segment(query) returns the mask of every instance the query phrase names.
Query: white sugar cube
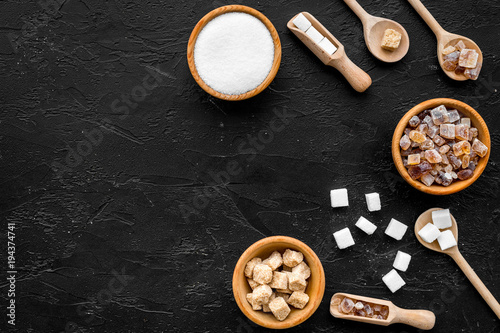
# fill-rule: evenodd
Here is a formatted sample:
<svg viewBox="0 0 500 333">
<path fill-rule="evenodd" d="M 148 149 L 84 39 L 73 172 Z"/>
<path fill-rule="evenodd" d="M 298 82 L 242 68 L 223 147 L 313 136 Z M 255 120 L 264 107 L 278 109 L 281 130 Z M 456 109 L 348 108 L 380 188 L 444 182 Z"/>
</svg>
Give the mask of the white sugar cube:
<svg viewBox="0 0 500 333">
<path fill-rule="evenodd" d="M 330 192 L 331 206 L 335 208 L 338 207 L 344 207 L 349 206 L 347 189 L 346 188 L 342 188 L 342 189 L 331 190 Z"/>
<path fill-rule="evenodd" d="M 408 227 L 404 224 L 400 222 L 393 218 L 390 222 L 385 231 L 385 234 L 397 240 L 401 240 L 406 232 Z"/>
<path fill-rule="evenodd" d="M 320 41 L 319 46 L 324 49 L 327 53 L 331 55 L 336 52 L 337 48 L 333 43 L 331 43 L 329 39 L 325 37 L 324 39 Z"/>
<path fill-rule="evenodd" d="M 440 231 L 434 224 L 430 223 L 429 223 L 423 227 L 418 233 L 418 234 L 425 242 L 430 243 L 434 242 L 437 239 L 441 232 Z"/>
<path fill-rule="evenodd" d="M 301 13 L 293 20 L 293 23 L 296 27 L 304 32 L 306 32 L 311 26 L 312 25 L 310 21 Z"/>
<path fill-rule="evenodd" d="M 377 211 L 381 210 L 381 206 L 380 197 L 378 193 L 368 193 L 370 194 L 365 194 L 367 206 L 368 206 L 368 210 L 371 212 L 373 211 Z"/>
<path fill-rule="evenodd" d="M 378 227 L 362 216 L 358 219 L 358 220 L 355 225 L 369 235 L 373 234 L 377 228 Z"/>
<path fill-rule="evenodd" d="M 445 250 L 457 245 L 456 239 L 455 238 L 451 230 L 446 230 L 442 232 L 441 233 L 437 239 L 439 244 L 441 248 L 441 250 Z"/>
<path fill-rule="evenodd" d="M 320 43 L 320 42 L 324 37 L 323 35 L 312 26 L 307 29 L 306 34 L 316 43 Z"/>
<path fill-rule="evenodd" d="M 385 275 L 382 279 L 383 281 L 391 291 L 393 293 L 400 289 L 400 288 L 406 284 L 405 282 L 394 268 L 390 272 Z"/>
<path fill-rule="evenodd" d="M 435 225 L 440 229 L 444 229 L 448 228 L 452 226 L 452 222 L 450 213 L 449 209 L 442 209 L 444 210 L 440 210 L 432 211 L 432 220 L 434 224 Z"/>
<path fill-rule="evenodd" d="M 344 249 L 351 246 L 355 244 L 349 228 L 345 228 L 340 230 L 334 233 L 333 234 L 334 237 L 336 242 L 339 249 Z"/>
<path fill-rule="evenodd" d="M 401 271 L 406 272 L 407 269 L 411 260 L 411 255 L 401 251 L 398 251 L 395 259 L 393 263 L 393 267 Z"/>
</svg>

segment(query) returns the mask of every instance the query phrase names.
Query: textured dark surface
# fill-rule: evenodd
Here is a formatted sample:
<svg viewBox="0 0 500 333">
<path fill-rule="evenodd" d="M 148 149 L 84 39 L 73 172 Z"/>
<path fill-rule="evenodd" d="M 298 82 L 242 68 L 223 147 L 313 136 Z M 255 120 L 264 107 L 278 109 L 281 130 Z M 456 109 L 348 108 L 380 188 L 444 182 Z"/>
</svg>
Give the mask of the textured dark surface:
<svg viewBox="0 0 500 333">
<path fill-rule="evenodd" d="M 445 29 L 473 38 L 482 48 L 485 63 L 478 82 L 452 82 L 437 66 L 435 37 L 406 1 L 361 1 L 369 13 L 398 20 L 407 30 L 412 42 L 408 54 L 399 64 L 383 64 L 370 55 L 364 44 L 361 23 L 342 1 L 244 1 L 267 15 L 279 32 L 283 47 L 282 65 L 272 85 L 256 98 L 235 104 L 210 98 L 192 79 L 186 61 L 186 46 L 192 28 L 203 15 L 224 3 L 220 1 L 133 1 L 61 0 L 56 9 L 29 1 L 5 0 L 0 2 L 0 183 L 2 272 L 6 270 L 7 222 L 16 222 L 17 310 L 17 332 L 259 332 L 263 330 L 247 320 L 236 306 L 231 289 L 232 270 L 239 256 L 249 245 L 263 237 L 280 234 L 295 237 L 311 245 L 322 261 L 326 275 L 326 292 L 321 306 L 311 318 L 291 332 L 418 332 L 407 326 L 375 327 L 331 318 L 328 301 L 334 292 L 342 291 L 389 299 L 401 307 L 431 309 L 437 313 L 435 332 L 500 332 L 500 322 L 450 258 L 422 248 L 414 236 L 412 226 L 420 212 L 435 206 L 450 207 L 459 222 L 459 245 L 463 254 L 495 296 L 500 299 L 499 269 L 500 219 L 499 132 L 500 45 L 500 4 L 495 1 L 424 1 Z M 392 132 L 401 116 L 416 103 L 435 97 L 453 97 L 476 107 L 490 127 L 493 149 L 489 164 L 481 178 L 464 192 L 446 197 L 435 197 L 418 192 L 402 181 L 392 162 L 390 147 Z M 372 76 L 373 84 L 364 94 L 356 94 L 336 70 L 324 66 L 286 28 L 286 21 L 303 9 L 316 16 L 345 46 L 349 57 Z M 398 249 L 413 255 L 409 270 L 402 274 L 408 284 L 393 296 L 380 279 L 389 270 Z M 411 226 L 403 241 L 394 241 L 382 233 L 392 216 Z M 329 189 L 347 186 L 352 206 L 340 209 L 329 208 Z M 337 249 L 331 232 L 350 226 L 357 245 L 343 252 Z M 380 226 L 374 236 L 366 236 L 353 225 L 361 214 Z M 374 191 L 381 192 L 382 212 L 368 213 L 363 194 Z M 2 273 L 0 331 L 6 331 L 7 285 Z M 141 87 L 149 87 L 147 96 L 135 105 L 120 101 L 133 93 L 141 93 Z M 230 177 L 213 177 L 229 166 L 235 170 Z M 277 113 L 288 115 L 282 127 Z M 155 88 L 152 73 L 158 73 Z"/>
</svg>

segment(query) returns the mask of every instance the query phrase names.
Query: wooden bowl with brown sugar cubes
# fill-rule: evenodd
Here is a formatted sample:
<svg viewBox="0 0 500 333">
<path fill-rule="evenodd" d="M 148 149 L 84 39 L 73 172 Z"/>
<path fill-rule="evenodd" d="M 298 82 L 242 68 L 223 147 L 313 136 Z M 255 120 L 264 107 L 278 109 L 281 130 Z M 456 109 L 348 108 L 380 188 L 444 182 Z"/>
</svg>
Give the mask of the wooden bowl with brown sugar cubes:
<svg viewBox="0 0 500 333">
<path fill-rule="evenodd" d="M 324 271 L 321 262 L 312 249 L 302 242 L 294 238 L 283 236 L 273 236 L 261 240 L 253 244 L 242 254 L 235 267 L 233 277 L 233 291 L 236 302 L 243 313 L 251 320 L 261 326 L 273 329 L 284 329 L 298 325 L 306 320 L 316 311 L 324 295 L 325 283 Z"/>
</svg>

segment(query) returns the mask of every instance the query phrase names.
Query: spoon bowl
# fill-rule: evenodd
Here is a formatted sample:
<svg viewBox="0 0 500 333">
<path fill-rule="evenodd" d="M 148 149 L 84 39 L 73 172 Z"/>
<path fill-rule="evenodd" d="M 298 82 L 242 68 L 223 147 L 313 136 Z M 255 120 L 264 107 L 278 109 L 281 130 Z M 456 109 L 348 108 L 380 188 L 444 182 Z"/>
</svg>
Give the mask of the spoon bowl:
<svg viewBox="0 0 500 333">
<path fill-rule="evenodd" d="M 425 242 L 417 233 L 427 224 L 432 222 L 432 212 L 443 208 L 431 208 L 420 215 L 415 224 L 415 234 L 419 242 L 427 248 L 437 252 L 448 254 L 457 264 L 490 307 L 494 311 L 498 318 L 500 318 L 500 305 L 478 276 L 459 251 L 458 246 L 454 246 L 446 250 L 441 250 L 441 249 L 437 240 L 431 243 Z M 446 230 L 451 230 L 458 244 L 458 230 L 457 223 L 454 217 L 450 214 L 452 222 L 452 226 Z"/>
</svg>

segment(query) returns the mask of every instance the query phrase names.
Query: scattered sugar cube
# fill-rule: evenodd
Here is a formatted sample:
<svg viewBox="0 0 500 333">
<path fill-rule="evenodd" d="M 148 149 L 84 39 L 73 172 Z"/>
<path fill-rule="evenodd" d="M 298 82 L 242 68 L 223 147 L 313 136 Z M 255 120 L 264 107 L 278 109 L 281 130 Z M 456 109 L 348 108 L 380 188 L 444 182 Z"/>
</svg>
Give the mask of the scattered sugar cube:
<svg viewBox="0 0 500 333">
<path fill-rule="evenodd" d="M 244 272 L 244 273 L 246 277 L 251 278 L 253 277 L 253 270 L 256 265 L 261 263 L 262 262 L 261 258 L 256 257 L 252 259 L 246 264 L 246 266 Z"/>
<path fill-rule="evenodd" d="M 287 274 L 280 272 L 274 271 L 273 273 L 273 277 L 269 285 L 271 288 L 280 289 L 286 289 L 288 286 L 288 279 Z"/>
<path fill-rule="evenodd" d="M 351 246 L 355 244 L 350 231 L 348 227 L 345 228 L 340 230 L 334 233 L 333 234 L 334 237 L 336 242 L 339 249 L 344 249 Z"/>
<path fill-rule="evenodd" d="M 296 266 L 292 268 L 292 273 L 300 275 L 305 279 L 307 279 L 310 277 L 311 273 L 311 271 L 308 265 L 303 261 Z"/>
<path fill-rule="evenodd" d="M 253 290 L 260 285 L 260 284 L 254 281 L 253 279 L 247 278 L 247 282 L 248 280 L 249 285 L 251 288 Z"/>
<path fill-rule="evenodd" d="M 418 233 L 418 234 L 425 242 L 430 243 L 434 242 L 437 239 L 441 232 L 440 231 L 434 224 L 430 223 L 429 223 L 423 227 Z"/>
<path fill-rule="evenodd" d="M 358 219 L 358 220 L 355 225 L 369 235 L 373 234 L 377 228 L 378 227 L 362 216 Z"/>
<path fill-rule="evenodd" d="M 253 290 L 253 301 L 258 304 L 260 305 L 269 303 L 269 299 L 272 294 L 272 290 L 269 286 L 264 284 L 257 287 Z"/>
<path fill-rule="evenodd" d="M 440 210 L 432 211 L 432 220 L 435 226 L 440 229 L 444 229 L 448 228 L 452 226 L 452 222 L 450 213 L 449 209 L 444 209 Z"/>
<path fill-rule="evenodd" d="M 282 321 L 286 319 L 291 310 L 285 300 L 281 297 L 277 297 L 269 303 L 269 307 L 274 316 L 280 321 Z"/>
<path fill-rule="evenodd" d="M 312 26 L 307 29 L 306 33 L 315 43 L 319 44 L 324 37 L 319 31 Z"/>
<path fill-rule="evenodd" d="M 393 293 L 394 293 L 407 283 L 405 283 L 405 282 L 394 268 L 390 272 L 385 275 L 382 279 L 383 281 L 391 291 Z"/>
<path fill-rule="evenodd" d="M 381 45 L 382 48 L 390 51 L 394 51 L 395 50 L 399 47 L 402 35 L 401 34 L 401 33 L 393 29 L 386 29 L 384 33 L 384 34 Z"/>
<path fill-rule="evenodd" d="M 262 305 L 258 304 L 254 301 L 254 298 L 253 293 L 248 293 L 246 297 L 246 298 L 248 302 L 252 307 L 253 310 L 262 310 Z"/>
<path fill-rule="evenodd" d="M 365 194 L 366 201 L 368 208 L 368 209 L 371 213 L 373 211 L 377 211 L 381 210 L 381 205 L 379 193 L 368 193 L 370 194 Z"/>
<path fill-rule="evenodd" d="M 311 26 L 312 25 L 310 21 L 301 13 L 293 20 L 293 23 L 296 27 L 304 32 L 306 32 Z"/>
<path fill-rule="evenodd" d="M 393 218 L 392 218 L 390 222 L 385 231 L 385 234 L 397 240 L 401 240 L 406 232 L 408 227 L 408 226 L 400 222 Z"/>
<path fill-rule="evenodd" d="M 283 260 L 281 255 L 278 251 L 274 251 L 268 258 L 263 261 L 262 260 L 262 264 L 265 264 L 269 266 L 273 271 L 280 267 L 283 263 Z"/>
<path fill-rule="evenodd" d="M 254 267 L 253 274 L 253 280 L 258 283 L 261 284 L 267 284 L 271 282 L 273 275 L 273 273 L 272 268 L 265 264 L 258 264 Z"/>
<path fill-rule="evenodd" d="M 340 207 L 345 207 L 349 206 L 347 189 L 345 188 L 340 188 L 342 189 L 338 189 L 332 190 L 330 191 L 331 205 L 333 208 Z"/>
<path fill-rule="evenodd" d="M 303 261 L 303 255 L 301 252 L 290 250 L 292 249 L 286 249 L 286 250 L 283 255 L 283 264 L 291 268 L 296 266 Z"/>
<path fill-rule="evenodd" d="M 271 312 L 270 308 L 269 307 L 269 303 L 266 304 L 263 304 L 262 307 L 263 312 L 267 312 L 265 313 Z M 269 299 L 269 302 L 270 302 L 278 296 L 275 295 L 277 294 L 273 292 Z"/>
<path fill-rule="evenodd" d="M 298 309 L 303 309 L 307 304 L 309 300 L 309 296 L 305 293 L 296 291 L 294 291 L 290 296 L 287 301 L 287 303 Z"/>
<path fill-rule="evenodd" d="M 337 49 L 337 48 L 329 39 L 325 37 L 324 39 L 319 42 L 319 46 L 324 49 L 327 53 L 331 55 L 335 53 Z"/>
<path fill-rule="evenodd" d="M 298 291 L 303 290 L 306 286 L 306 282 L 302 275 L 293 273 L 292 274 L 288 274 L 288 288 L 292 291 Z"/>
<path fill-rule="evenodd" d="M 401 271 L 406 272 L 407 269 L 411 260 L 411 255 L 401 251 L 398 251 L 395 259 L 393 263 L 393 267 Z"/>
<path fill-rule="evenodd" d="M 441 233 L 437 239 L 439 244 L 441 248 L 441 250 L 445 250 L 457 245 L 456 239 L 455 238 L 451 230 L 446 230 L 442 232 Z"/>
</svg>

